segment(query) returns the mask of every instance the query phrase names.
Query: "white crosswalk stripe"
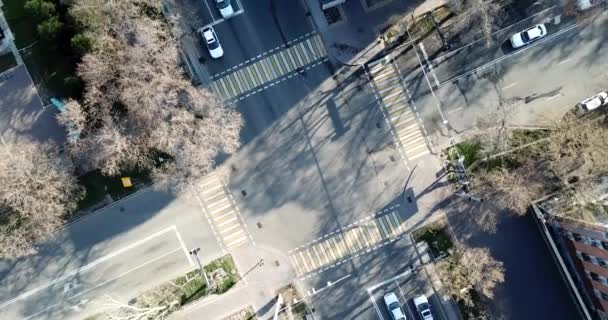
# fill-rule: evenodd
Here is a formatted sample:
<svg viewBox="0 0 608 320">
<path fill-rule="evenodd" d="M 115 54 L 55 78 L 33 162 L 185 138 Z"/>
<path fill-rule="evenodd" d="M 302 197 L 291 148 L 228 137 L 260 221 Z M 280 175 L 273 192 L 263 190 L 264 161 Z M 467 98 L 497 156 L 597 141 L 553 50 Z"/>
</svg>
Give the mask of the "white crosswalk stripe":
<svg viewBox="0 0 608 320">
<path fill-rule="evenodd" d="M 368 65 L 369 73 L 378 97 L 379 102 L 389 116 L 388 117 L 394 132 L 395 137 L 401 145 L 408 160 L 412 160 L 427 154 L 430 152 L 415 112 L 408 103 L 408 96 L 403 86 L 395 65 L 384 60 L 380 60 Z"/>
<path fill-rule="evenodd" d="M 398 212 L 394 211 L 356 225 L 351 228 L 328 237 L 324 237 L 320 240 L 298 249 L 289 254 L 289 259 L 293 266 L 298 276 L 304 275 L 312 272 L 331 267 L 351 257 L 355 254 L 366 253 L 378 248 L 384 242 L 391 239 L 395 239 L 406 232 L 406 230 Z"/>
<path fill-rule="evenodd" d="M 228 192 L 229 192 L 219 177 L 212 172 L 198 185 L 199 195 L 204 206 L 206 214 L 219 237 L 223 245 L 227 249 L 232 249 L 251 242 L 251 239 L 247 232 L 246 228 L 237 211 L 235 205 Z"/>
<path fill-rule="evenodd" d="M 299 68 L 317 65 L 327 59 L 327 52 L 319 35 L 314 34 L 299 42 L 253 61 L 252 63 L 222 77 L 215 78 L 212 86 L 224 101 L 228 101 L 250 95 L 259 92 L 261 88 L 266 89 L 272 86 L 279 80 L 284 80 L 291 74 L 297 72 Z"/>
</svg>

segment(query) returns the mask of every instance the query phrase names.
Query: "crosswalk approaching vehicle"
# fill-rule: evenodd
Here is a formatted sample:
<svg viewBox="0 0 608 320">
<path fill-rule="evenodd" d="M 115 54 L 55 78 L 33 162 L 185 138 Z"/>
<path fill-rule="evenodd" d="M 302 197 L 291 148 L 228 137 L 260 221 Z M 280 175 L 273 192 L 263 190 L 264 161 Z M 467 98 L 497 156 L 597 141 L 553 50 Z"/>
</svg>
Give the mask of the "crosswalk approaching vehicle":
<svg viewBox="0 0 608 320">
<path fill-rule="evenodd" d="M 274 54 L 270 54 L 263 57 L 256 61 L 222 77 L 218 77 L 213 83 L 214 88 L 224 102 L 230 102 L 243 97 L 260 92 L 274 85 L 283 80 L 287 76 L 294 74 L 302 69 L 313 65 L 317 65 L 326 60 L 327 52 L 319 35 L 314 35 L 310 37 L 290 46 L 286 46 L 281 50 L 277 50 Z"/>
<path fill-rule="evenodd" d="M 333 267 L 342 263 L 354 255 L 371 251 L 395 239 L 406 231 L 404 225 L 399 216 L 398 212 L 394 211 L 393 212 L 355 224 L 350 228 L 337 232 L 333 232 L 307 246 L 298 249 L 290 253 L 289 258 L 298 276 Z"/>
<path fill-rule="evenodd" d="M 253 242 L 247 231 L 245 224 L 237 210 L 231 195 L 218 175 L 212 173 L 205 178 L 199 185 L 200 197 L 204 205 L 207 216 L 214 230 L 226 249 L 231 249 Z"/>
<path fill-rule="evenodd" d="M 374 84 L 377 97 L 379 103 L 384 110 L 387 117 L 392 126 L 393 134 L 402 147 L 408 160 L 412 160 L 429 153 L 426 141 L 417 118 L 416 110 L 410 106 L 408 96 L 401 82 L 401 77 L 395 65 L 390 61 L 383 59 L 368 65 L 369 75 Z"/>
</svg>

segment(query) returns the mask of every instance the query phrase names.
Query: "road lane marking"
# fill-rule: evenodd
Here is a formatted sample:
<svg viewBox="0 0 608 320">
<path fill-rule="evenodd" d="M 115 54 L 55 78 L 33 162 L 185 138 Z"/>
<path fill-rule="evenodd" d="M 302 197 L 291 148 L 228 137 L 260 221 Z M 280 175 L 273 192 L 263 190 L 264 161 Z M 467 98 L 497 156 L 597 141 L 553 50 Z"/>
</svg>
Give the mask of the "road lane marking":
<svg viewBox="0 0 608 320">
<path fill-rule="evenodd" d="M 570 58 L 566 58 L 568 59 L 563 60 L 558 63 L 560 65 L 566 63 L 570 61 Z"/>
<path fill-rule="evenodd" d="M 504 90 L 508 89 L 518 84 L 518 82 L 513 82 L 515 83 L 512 83 L 502 88 Z"/>
<path fill-rule="evenodd" d="M 563 95 L 562 93 L 557 93 L 559 94 L 556 94 L 550 97 L 546 98 L 547 102 L 548 101 L 552 100 Z"/>
<path fill-rule="evenodd" d="M 125 252 L 143 244 L 148 241 L 177 228 L 173 225 L 149 236 L 111 253 L 100 258 L 84 266 L 68 273 L 47 283 L 30 290 L 12 299 L 7 301 L 0 305 L 0 310 L 15 302 L 26 298 L 34 294 L 51 286 L 67 279 L 77 274 L 86 272 L 97 265 L 107 261 Z"/>
</svg>

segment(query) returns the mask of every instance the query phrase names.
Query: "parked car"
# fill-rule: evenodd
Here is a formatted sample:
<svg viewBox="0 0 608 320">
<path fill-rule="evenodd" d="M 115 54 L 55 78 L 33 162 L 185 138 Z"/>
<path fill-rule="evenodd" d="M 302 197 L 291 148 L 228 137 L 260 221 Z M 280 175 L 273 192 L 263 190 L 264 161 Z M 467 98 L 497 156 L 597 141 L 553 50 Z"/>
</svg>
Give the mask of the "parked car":
<svg viewBox="0 0 608 320">
<path fill-rule="evenodd" d="M 417 311 L 422 319 L 427 320 L 433 320 L 433 317 L 430 309 L 430 305 L 426 296 L 422 295 L 417 297 L 413 300 Z"/>
<path fill-rule="evenodd" d="M 576 112 L 581 115 L 605 105 L 608 105 L 608 93 L 604 92 L 599 92 L 599 93 L 578 103 L 576 106 Z"/>
<path fill-rule="evenodd" d="M 234 15 L 234 10 L 231 4 L 231 0 L 215 0 L 217 8 L 224 19 L 226 19 Z"/>
<path fill-rule="evenodd" d="M 511 36 L 510 41 L 513 48 L 519 48 L 539 39 L 545 36 L 548 33 L 544 24 L 539 24 L 530 28 L 515 34 Z"/>
<path fill-rule="evenodd" d="M 406 320 L 406 318 L 402 308 L 397 297 L 395 293 L 392 292 L 387 294 L 384 297 L 384 301 L 390 314 L 392 319 L 395 320 Z"/>
<path fill-rule="evenodd" d="M 202 35 L 207 47 L 210 54 L 212 58 L 217 59 L 223 56 L 224 52 L 215 32 L 212 27 L 205 27 L 202 31 Z"/>
</svg>

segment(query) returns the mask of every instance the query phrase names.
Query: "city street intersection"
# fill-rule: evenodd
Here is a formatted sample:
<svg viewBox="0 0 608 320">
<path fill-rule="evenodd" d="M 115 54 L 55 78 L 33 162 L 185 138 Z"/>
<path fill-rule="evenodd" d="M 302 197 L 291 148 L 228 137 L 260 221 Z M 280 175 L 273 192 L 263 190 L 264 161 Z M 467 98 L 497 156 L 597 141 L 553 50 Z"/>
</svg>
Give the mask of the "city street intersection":
<svg viewBox="0 0 608 320">
<path fill-rule="evenodd" d="M 56 239 L 41 247 L 39 255 L 11 263 L 0 262 L 0 319 L 79 319 L 96 311 L 104 294 L 127 301 L 142 291 L 195 267 L 190 250 L 200 246 L 202 263 L 231 252 L 242 274 L 262 258 L 267 262 L 247 275 L 227 300 L 243 299 L 232 303 L 218 299 L 197 304 L 175 315 L 184 319 L 220 319 L 246 305 L 252 305 L 261 319 L 271 319 L 277 288 L 292 282 L 301 290 L 316 319 L 390 319 L 381 297 L 388 292 L 396 293 L 409 319 L 415 319 L 412 298 L 422 294 L 428 296 L 436 319 L 447 319 L 443 301 L 425 272 L 411 268 L 420 262 L 409 233 L 427 222 L 444 214 L 450 196 L 439 156 L 451 136 L 472 128 L 480 115 L 487 114 L 508 100 L 514 111 L 513 123 L 532 126 L 537 119 L 523 115 L 522 106 L 552 119 L 581 98 L 573 94 L 599 89 L 600 70 L 606 70 L 608 55 L 596 56 L 591 53 L 605 49 L 607 20 L 604 14 L 587 24 L 551 26 L 555 35 L 520 52 L 502 51 L 503 42 L 513 30 L 537 20 L 558 21 L 550 10 L 494 35 L 498 40 L 491 46 L 476 43 L 428 60 L 419 46 L 402 46 L 390 52 L 379 51 L 371 60 L 348 66 L 337 59 L 335 37 L 350 23 L 364 23 L 348 16 L 350 8 L 363 5 L 356 0 L 344 5 L 346 18 L 341 26 L 321 28 L 307 1 L 236 0 L 237 15 L 229 19 L 220 18 L 211 1 L 203 1 L 194 30 L 212 24 L 224 48 L 225 57 L 213 61 L 195 36 L 185 51 L 188 67 L 228 105 L 239 111 L 246 122 L 241 134 L 242 147 L 237 153 L 219 161 L 218 171 L 211 173 L 190 195 L 178 198 L 148 189 L 67 226 Z M 364 10 L 371 20 L 386 20 L 387 11 L 407 10 L 395 0 L 375 10 Z M 562 300 L 549 298 L 537 304 L 542 311 Z M 531 78 L 523 74 L 532 70 L 541 76 Z M 564 303 L 565 315 L 574 308 Z M 367 27 L 371 30 L 382 28 L 380 24 Z M 430 60 L 432 67 L 420 68 Z M 352 39 L 360 32 L 352 30 Z"/>
</svg>

